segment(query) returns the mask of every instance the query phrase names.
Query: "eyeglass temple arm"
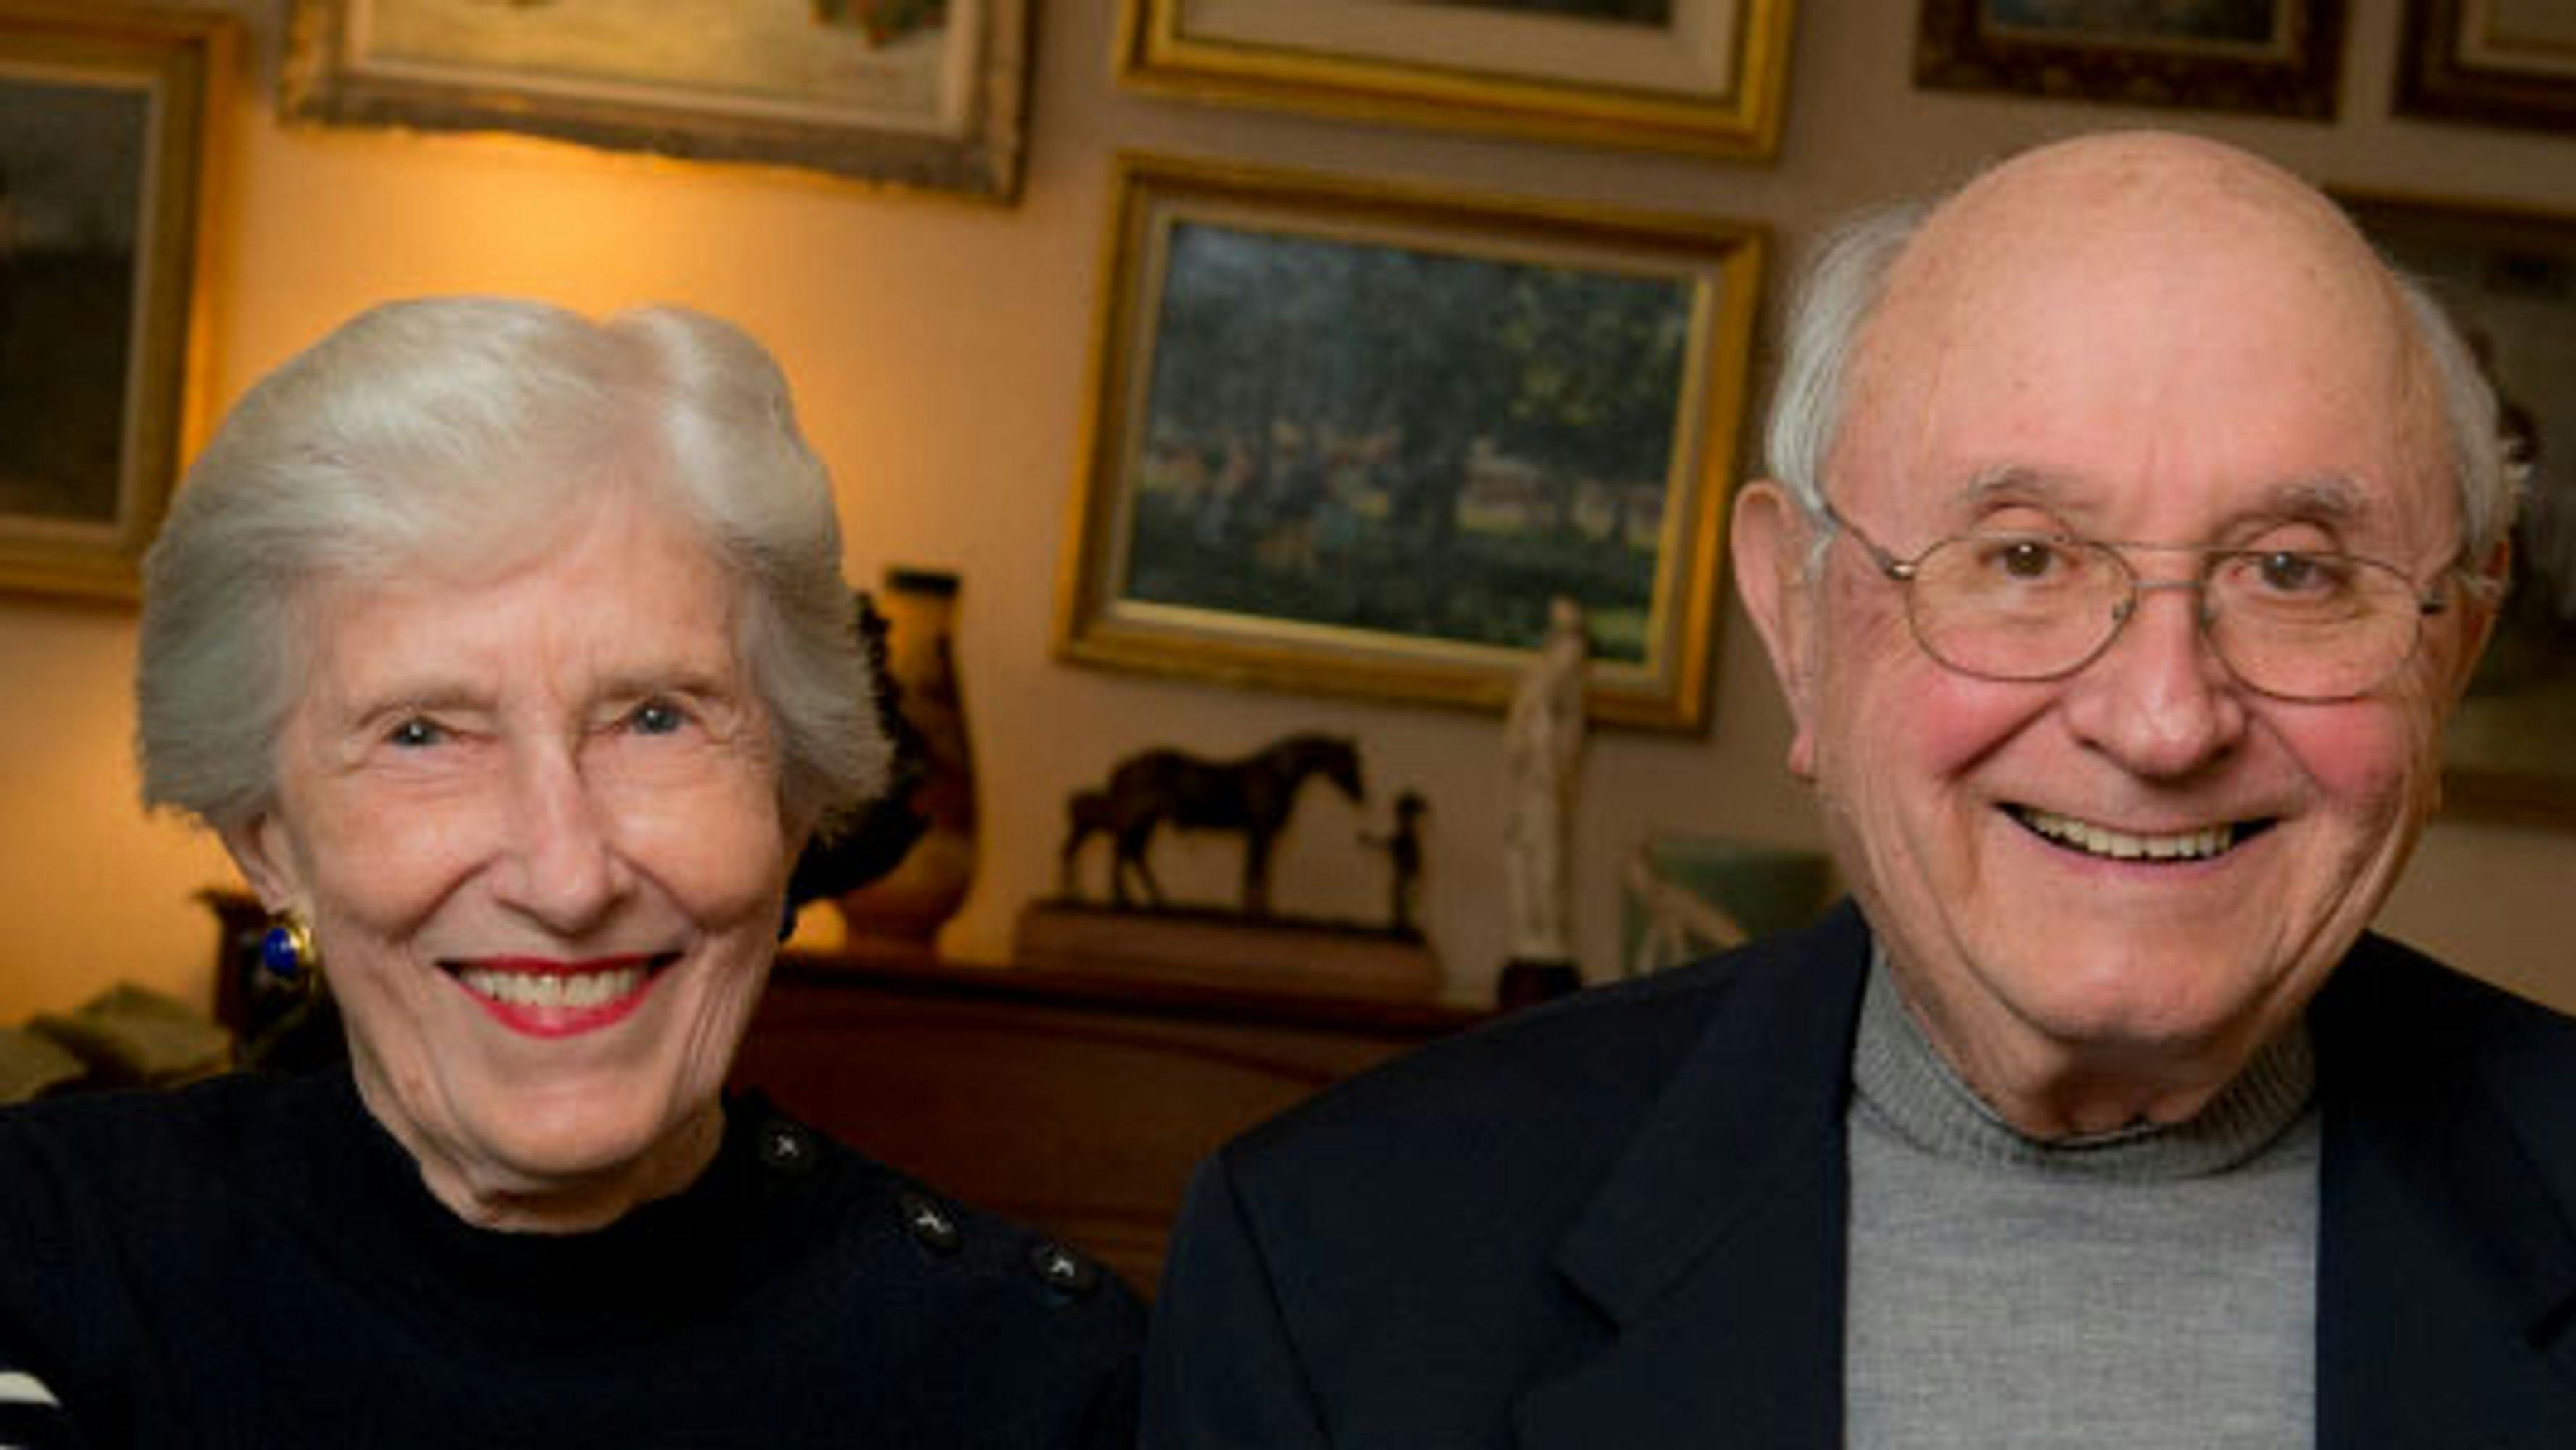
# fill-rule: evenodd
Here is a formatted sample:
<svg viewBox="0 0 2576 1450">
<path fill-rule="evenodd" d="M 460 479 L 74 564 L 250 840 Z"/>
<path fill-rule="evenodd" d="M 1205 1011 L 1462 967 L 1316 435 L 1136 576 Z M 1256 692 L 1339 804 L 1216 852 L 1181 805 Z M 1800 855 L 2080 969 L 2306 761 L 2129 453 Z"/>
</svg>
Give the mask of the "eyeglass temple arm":
<svg viewBox="0 0 2576 1450">
<path fill-rule="evenodd" d="M 1899 559 L 1841 514 L 1830 501 L 1822 503 L 1822 516 L 1832 527 L 1848 535 L 1862 547 L 1873 563 L 1888 579 L 1903 583 L 1912 583 L 1918 571 L 1915 563 Z"/>
</svg>

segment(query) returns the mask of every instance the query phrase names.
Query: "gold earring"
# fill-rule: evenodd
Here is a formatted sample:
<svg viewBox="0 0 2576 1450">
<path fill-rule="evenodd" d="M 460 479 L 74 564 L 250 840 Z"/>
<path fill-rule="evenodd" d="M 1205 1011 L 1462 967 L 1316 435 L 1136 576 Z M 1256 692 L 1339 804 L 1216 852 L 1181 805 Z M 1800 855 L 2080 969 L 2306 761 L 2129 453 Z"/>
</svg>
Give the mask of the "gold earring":
<svg viewBox="0 0 2576 1450">
<path fill-rule="evenodd" d="M 260 944 L 260 964 L 263 970 L 280 983 L 289 986 L 306 985 L 309 978 L 319 967 L 320 959 L 309 924 L 300 912 L 290 909 L 275 914 Z"/>
</svg>

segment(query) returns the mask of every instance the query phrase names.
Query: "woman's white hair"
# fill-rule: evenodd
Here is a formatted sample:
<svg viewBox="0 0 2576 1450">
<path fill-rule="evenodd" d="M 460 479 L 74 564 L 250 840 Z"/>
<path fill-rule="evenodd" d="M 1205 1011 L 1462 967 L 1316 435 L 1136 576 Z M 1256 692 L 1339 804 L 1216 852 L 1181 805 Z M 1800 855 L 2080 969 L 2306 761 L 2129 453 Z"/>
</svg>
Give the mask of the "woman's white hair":
<svg viewBox="0 0 2576 1450">
<path fill-rule="evenodd" d="M 1832 231 L 1816 250 L 1791 305 L 1784 363 L 1775 389 L 1766 435 L 1767 468 L 1818 525 L 1819 549 L 1831 532 L 1825 513 L 1827 464 L 1843 425 L 1855 355 L 1899 257 L 1939 203 L 1937 199 L 1901 203 L 1862 214 Z M 2513 526 L 2518 478 L 2509 463 L 2493 388 L 2450 316 L 2424 285 L 2391 265 L 2389 273 L 2418 340 L 2433 368 L 2450 445 L 2463 533 L 2462 572 L 2474 578 Z"/>
<path fill-rule="evenodd" d="M 765 704 L 779 763 L 782 817 L 826 825 L 883 790 L 888 752 L 875 703 L 878 686 L 858 645 L 829 478 L 799 433 L 784 376 L 763 347 L 731 324 L 678 308 L 646 308 L 596 323 L 561 308 L 516 299 L 450 298 L 393 303 L 363 313 L 269 375 L 240 402 L 194 464 L 146 561 L 137 678 L 137 746 L 145 804 L 190 812 L 221 830 L 244 823 L 273 803 L 277 735 L 303 685 L 298 597 L 309 580 L 390 578 L 408 570 L 524 557 L 608 489 L 635 487 L 701 536 L 740 590 L 736 647 Z"/>
</svg>

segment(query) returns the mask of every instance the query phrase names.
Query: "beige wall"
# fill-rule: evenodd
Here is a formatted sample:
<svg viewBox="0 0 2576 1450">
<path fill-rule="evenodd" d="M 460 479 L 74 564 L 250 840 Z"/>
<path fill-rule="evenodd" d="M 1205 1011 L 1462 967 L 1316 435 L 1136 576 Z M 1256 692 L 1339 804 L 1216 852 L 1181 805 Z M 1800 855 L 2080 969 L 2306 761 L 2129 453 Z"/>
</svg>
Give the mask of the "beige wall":
<svg viewBox="0 0 2576 1450">
<path fill-rule="evenodd" d="M 2051 134 L 2120 123 L 2177 122 L 2250 146 L 2328 183 L 2544 203 L 2576 213 L 2576 138 L 2390 121 L 2386 106 L 2399 0 L 2355 0 L 2342 121 L 2331 126 L 1915 92 L 1907 79 L 1915 0 L 1803 0 L 1781 158 L 1765 169 L 1467 139 L 1135 99 L 1108 83 L 1109 0 L 1041 4 L 1027 195 L 1011 210 L 902 199 L 769 174 L 679 167 L 528 142 L 281 131 L 271 112 L 278 6 L 248 0 L 255 36 L 231 145 L 211 389 L 218 403 L 356 309 L 386 297 L 466 289 L 531 293 L 593 310 L 668 298 L 737 318 L 773 345 L 796 383 L 811 433 L 839 479 L 855 580 L 898 562 L 963 572 L 962 662 L 987 803 L 987 853 L 975 896 L 946 941 L 961 956 L 998 957 L 1020 903 L 1049 886 L 1061 799 L 1129 751 L 1160 742 L 1231 751 L 1306 726 L 1357 732 L 1381 799 L 1409 783 L 1432 799 L 1430 921 L 1458 993 L 1483 994 L 1500 955 L 1496 721 L 1488 718 L 1076 671 L 1046 656 L 1050 597 L 1077 434 L 1108 155 L 1120 146 L 1250 160 L 1540 197 L 1659 206 L 1769 222 L 1793 252 L 1822 219 L 1876 197 L 1952 178 L 1980 157 Z M 126 756 L 132 618 L 119 612 L 5 600 L 0 630 L 0 1022 L 72 1002 L 122 976 L 204 998 L 212 929 L 189 895 L 230 875 L 203 836 L 137 811 Z M 1617 858 L 1644 832 L 1690 830 L 1811 844 L 1818 834 L 1803 793 L 1780 772 L 1786 727 L 1750 631 L 1731 615 L 1720 627 L 1714 730 L 1707 739 L 1602 737 L 1587 765 L 1579 883 L 1584 955 L 1595 977 L 1613 969 Z M 2576 834 L 2446 822 L 2433 831 L 2385 924 L 2483 974 L 2576 1006 L 2576 960 L 2564 947 L 2576 874 Z M 1380 867 L 1348 844 L 1362 817 L 1320 794 L 1307 803 L 1277 881 L 1282 906 L 1354 914 L 1376 908 Z M 1230 863 L 1215 849 L 1176 852 L 1169 873 L 1215 891 Z"/>
</svg>

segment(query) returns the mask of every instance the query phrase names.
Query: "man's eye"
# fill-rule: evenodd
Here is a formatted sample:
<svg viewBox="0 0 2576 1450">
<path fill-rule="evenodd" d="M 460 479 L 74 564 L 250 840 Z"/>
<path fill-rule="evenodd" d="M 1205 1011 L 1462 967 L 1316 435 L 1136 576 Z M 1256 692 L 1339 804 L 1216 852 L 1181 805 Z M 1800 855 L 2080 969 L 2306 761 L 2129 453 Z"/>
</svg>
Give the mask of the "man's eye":
<svg viewBox="0 0 2576 1450">
<path fill-rule="evenodd" d="M 442 743 L 448 738 L 446 732 L 432 721 L 417 716 L 404 719 L 390 731 L 386 737 L 389 744 L 401 749 L 421 749 Z"/>
<path fill-rule="evenodd" d="M 2334 557 L 2286 550 L 2274 550 L 2255 555 L 2251 561 L 2260 584 L 2268 591 L 2284 594 L 2312 594 L 2337 592 L 2349 582 L 2350 569 Z"/>
<path fill-rule="evenodd" d="M 2031 537 L 2000 537 L 1980 541 L 1979 556 L 1986 573 L 2013 582 L 2042 582 L 2060 574 L 2069 562 L 2064 550 L 2053 541 Z"/>
</svg>

